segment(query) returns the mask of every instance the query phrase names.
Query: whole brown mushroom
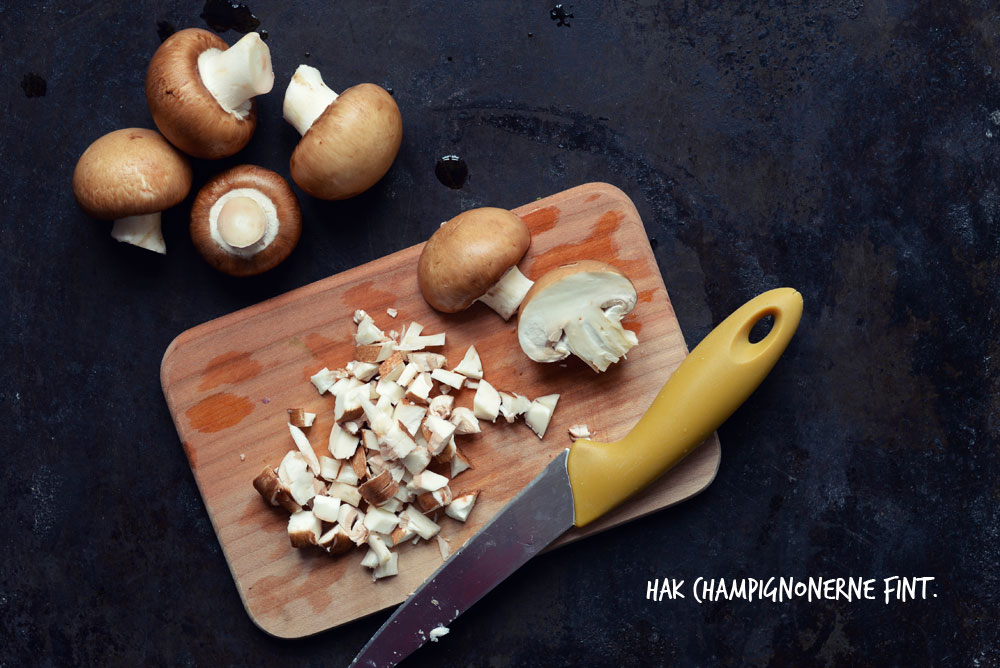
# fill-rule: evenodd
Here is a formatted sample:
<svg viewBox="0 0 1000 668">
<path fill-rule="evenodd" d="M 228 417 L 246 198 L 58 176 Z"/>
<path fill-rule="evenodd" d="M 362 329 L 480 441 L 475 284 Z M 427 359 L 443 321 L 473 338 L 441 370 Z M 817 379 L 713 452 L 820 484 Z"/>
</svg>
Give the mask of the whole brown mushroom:
<svg viewBox="0 0 1000 668">
<path fill-rule="evenodd" d="M 449 313 L 461 312 L 477 300 L 483 302 L 507 320 L 512 316 L 533 284 L 516 267 L 530 245 L 530 233 L 523 220 L 508 210 L 490 207 L 467 210 L 444 223 L 425 244 L 418 262 L 418 282 L 425 300 L 437 310 Z"/>
<path fill-rule="evenodd" d="M 74 170 L 73 189 L 77 202 L 86 213 L 96 218 L 115 221 L 111 233 L 114 239 L 163 254 L 166 250 L 161 228 L 161 212 L 183 201 L 192 187 L 192 171 L 186 157 L 152 129 L 128 128 L 111 132 L 94 141 L 81 156 Z"/>
<path fill-rule="evenodd" d="M 147 102 L 156 126 L 169 141 L 186 153 L 198 158 L 215 159 L 233 155 L 248 143 L 256 127 L 256 109 L 253 97 L 271 91 L 274 79 L 269 50 L 257 33 L 249 33 L 231 47 L 218 36 L 205 30 L 191 28 L 176 32 L 164 41 L 156 51 L 148 67 L 145 86 Z"/>
<path fill-rule="evenodd" d="M 296 246 L 301 233 L 301 214 L 297 198 L 285 180 L 275 172 L 254 165 L 241 165 L 222 172 L 209 181 L 199 192 L 192 207 L 190 232 L 195 247 L 208 263 L 220 271 L 233 276 L 250 276 L 269 270 L 284 260 Z"/>
<path fill-rule="evenodd" d="M 390 94 L 376 84 L 364 83 L 348 88 L 339 95 L 325 85 L 318 69 L 300 64 L 287 88 L 283 104 L 283 117 L 298 130 L 302 138 L 291 156 L 290 169 L 292 178 L 305 192 L 320 199 L 335 200 L 350 198 L 367 190 L 382 178 L 392 165 L 400 147 L 402 135 L 402 122 L 398 107 Z"/>
</svg>

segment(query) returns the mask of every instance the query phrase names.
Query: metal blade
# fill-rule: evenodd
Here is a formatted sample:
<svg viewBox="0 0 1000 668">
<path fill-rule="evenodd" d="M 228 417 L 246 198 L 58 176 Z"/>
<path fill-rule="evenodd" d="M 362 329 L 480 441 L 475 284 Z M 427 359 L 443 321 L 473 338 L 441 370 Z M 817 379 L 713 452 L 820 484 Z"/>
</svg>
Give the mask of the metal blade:
<svg viewBox="0 0 1000 668">
<path fill-rule="evenodd" d="M 393 667 L 424 644 L 435 627 L 446 626 L 533 556 L 542 550 L 574 524 L 574 509 L 572 492 L 567 471 L 568 449 L 561 453 L 498 514 L 455 553 L 398 608 L 361 651 L 350 665 L 377 668 Z"/>
</svg>

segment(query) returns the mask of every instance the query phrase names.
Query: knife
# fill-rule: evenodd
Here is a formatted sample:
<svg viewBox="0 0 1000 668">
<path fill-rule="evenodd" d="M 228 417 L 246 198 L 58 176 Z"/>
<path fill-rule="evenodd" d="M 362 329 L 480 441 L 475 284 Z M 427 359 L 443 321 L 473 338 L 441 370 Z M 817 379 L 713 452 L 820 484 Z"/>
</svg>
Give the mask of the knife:
<svg viewBox="0 0 1000 668">
<path fill-rule="evenodd" d="M 792 288 L 780 288 L 763 293 L 745 304 L 714 329 L 673 372 L 644 415 L 626 436 L 610 444 L 581 439 L 555 457 L 543 471 L 429 577 L 388 619 L 354 659 L 350 666 L 385 668 L 394 666 L 428 641 L 446 633 L 448 624 L 569 528 L 585 526 L 655 481 L 716 430 L 748 397 L 772 369 L 797 328 L 802 310 L 802 296 Z M 751 328 L 768 315 L 774 318 L 769 332 L 761 341 L 750 342 Z"/>
</svg>

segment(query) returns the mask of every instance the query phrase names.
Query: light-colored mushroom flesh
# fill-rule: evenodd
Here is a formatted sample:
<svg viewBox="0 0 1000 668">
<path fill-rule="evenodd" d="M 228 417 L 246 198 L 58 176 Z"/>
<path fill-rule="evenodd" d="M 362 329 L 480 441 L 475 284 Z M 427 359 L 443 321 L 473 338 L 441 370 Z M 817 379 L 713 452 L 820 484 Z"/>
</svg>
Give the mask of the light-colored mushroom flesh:
<svg viewBox="0 0 1000 668">
<path fill-rule="evenodd" d="M 300 65 L 294 73 L 286 90 L 283 106 L 283 115 L 286 121 L 293 125 L 301 135 L 305 134 L 317 119 L 337 98 L 338 94 L 326 86 L 318 69 L 307 65 Z"/>
<path fill-rule="evenodd" d="M 203 83 L 223 109 L 241 119 L 249 115 L 252 97 L 270 92 L 274 82 L 269 49 L 256 32 L 250 32 L 226 50 L 214 49 L 205 50 L 198 56 L 197 67 Z"/>
<path fill-rule="evenodd" d="M 540 278 L 522 305 L 518 326 L 518 339 L 523 350 L 533 361 L 554 363 L 574 354 L 600 373 L 622 358 L 638 341 L 635 333 L 622 327 L 620 320 L 635 307 L 637 296 L 634 286 L 619 270 L 603 263 L 588 260 L 561 267 Z"/>
<path fill-rule="evenodd" d="M 217 223 L 218 232 L 221 237 L 229 246 L 242 249 L 250 246 L 262 239 L 267 228 L 267 216 L 254 199 L 244 196 L 229 198 L 218 212 Z"/>
</svg>

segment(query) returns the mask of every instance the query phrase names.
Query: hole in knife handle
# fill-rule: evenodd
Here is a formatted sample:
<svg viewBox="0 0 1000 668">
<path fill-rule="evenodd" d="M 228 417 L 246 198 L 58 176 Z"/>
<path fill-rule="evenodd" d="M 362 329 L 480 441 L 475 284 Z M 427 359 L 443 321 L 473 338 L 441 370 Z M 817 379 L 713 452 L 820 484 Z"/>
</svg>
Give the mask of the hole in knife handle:
<svg viewBox="0 0 1000 668">
<path fill-rule="evenodd" d="M 766 314 L 753 325 L 748 335 L 748 339 L 751 344 L 756 344 L 764 339 L 773 327 L 774 321 L 774 316 L 770 314 Z"/>
</svg>

